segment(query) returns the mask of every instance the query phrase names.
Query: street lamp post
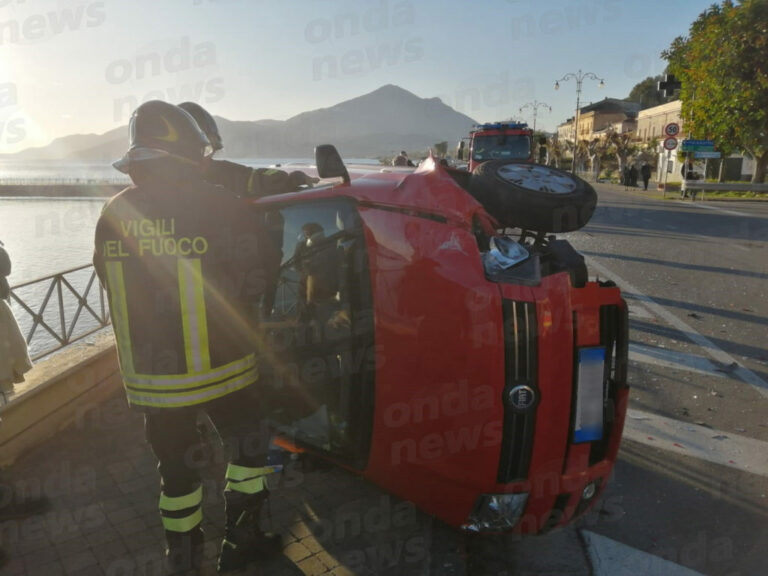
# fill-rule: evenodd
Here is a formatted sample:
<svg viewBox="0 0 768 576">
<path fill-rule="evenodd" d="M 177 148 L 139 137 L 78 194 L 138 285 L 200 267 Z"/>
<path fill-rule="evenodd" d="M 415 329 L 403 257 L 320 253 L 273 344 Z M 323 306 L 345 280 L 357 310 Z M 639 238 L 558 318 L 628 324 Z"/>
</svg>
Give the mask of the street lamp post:
<svg viewBox="0 0 768 576">
<path fill-rule="evenodd" d="M 536 129 L 536 125 L 537 111 L 539 107 L 546 108 L 551 113 L 551 108 L 548 104 L 534 100 L 535 101 L 531 102 L 524 104 L 519 110 L 521 114 L 525 108 L 533 108 L 533 133 L 535 134 Z"/>
<path fill-rule="evenodd" d="M 559 90 L 559 82 L 575 79 L 577 88 L 576 112 L 574 119 L 574 150 L 572 168 L 572 173 L 575 174 L 576 162 L 576 157 L 578 142 L 578 128 L 580 105 L 580 96 L 582 88 L 582 83 L 584 79 L 600 80 L 599 87 L 603 88 L 605 84 L 603 79 L 591 72 L 582 72 L 580 68 L 577 73 L 568 73 L 555 82 L 554 90 Z"/>
</svg>

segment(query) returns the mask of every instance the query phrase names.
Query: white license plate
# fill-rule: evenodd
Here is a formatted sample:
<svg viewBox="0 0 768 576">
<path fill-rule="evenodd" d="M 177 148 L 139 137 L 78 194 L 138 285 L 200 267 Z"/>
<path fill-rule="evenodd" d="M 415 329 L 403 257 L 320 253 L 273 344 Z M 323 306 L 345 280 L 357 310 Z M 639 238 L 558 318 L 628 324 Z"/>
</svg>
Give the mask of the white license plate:
<svg viewBox="0 0 768 576">
<path fill-rule="evenodd" d="M 574 443 L 589 442 L 599 440 L 603 437 L 603 401 L 604 379 L 605 348 L 584 348 L 579 350 L 578 359 L 577 387 L 576 398 L 576 409 L 574 427 Z"/>
</svg>

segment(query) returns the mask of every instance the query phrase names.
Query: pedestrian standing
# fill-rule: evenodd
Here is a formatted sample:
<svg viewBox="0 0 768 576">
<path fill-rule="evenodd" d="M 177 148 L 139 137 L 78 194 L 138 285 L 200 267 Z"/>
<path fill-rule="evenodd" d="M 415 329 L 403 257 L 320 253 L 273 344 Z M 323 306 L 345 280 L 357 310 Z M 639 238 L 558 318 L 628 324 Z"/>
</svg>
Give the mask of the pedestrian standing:
<svg viewBox="0 0 768 576">
<path fill-rule="evenodd" d="M 638 179 L 638 171 L 637 167 L 633 164 L 630 169 L 630 175 L 629 173 L 630 181 L 630 186 L 633 187 L 637 187 Z"/>
<path fill-rule="evenodd" d="M 197 426 L 198 411 L 207 414 L 232 453 L 225 475 L 225 531 L 218 566 L 220 572 L 239 570 L 250 562 L 281 551 L 280 538 L 260 530 L 259 513 L 267 497 L 265 478 L 276 469 L 267 465 L 268 435 L 263 435 L 258 417 L 259 404 L 254 385 L 258 382 L 261 339 L 258 334 L 259 301 L 278 262 L 259 218 L 241 199 L 202 179 L 204 160 L 211 152 L 210 142 L 186 110 L 155 99 L 138 106 L 130 120 L 130 149 L 114 166 L 130 175 L 133 184 L 108 201 L 96 227 L 94 265 L 107 292 L 123 382 L 129 405 L 145 413 L 146 437 L 157 459 L 161 478 L 160 513 L 166 536 L 166 558 L 170 574 L 184 573 L 200 565 L 204 536 L 201 528 L 203 493 L 197 465 L 190 456 L 200 441 Z"/>
<path fill-rule="evenodd" d="M 406 151 L 401 151 L 399 155 L 395 157 L 392 163 L 393 166 L 404 167 L 413 167 L 414 163 L 408 158 Z"/>
<path fill-rule="evenodd" d="M 696 176 L 694 170 L 693 162 L 689 160 L 683 163 L 681 170 L 681 175 L 684 181 L 692 181 L 696 179 Z M 681 185 L 681 199 L 687 198 L 688 193 L 687 187 L 684 191 Z M 691 197 L 695 202 L 696 196 L 696 191 L 694 188 L 691 192 Z"/>
<path fill-rule="evenodd" d="M 641 167 L 641 175 L 643 182 L 644 190 L 647 190 L 649 182 L 651 175 L 651 168 L 646 160 Z"/>
<path fill-rule="evenodd" d="M 24 381 L 24 374 L 32 369 L 32 363 L 29 357 L 27 345 L 17 322 L 9 305 L 10 299 L 10 288 L 8 280 L 12 267 L 10 257 L 0 240 L 0 405 L 7 403 L 14 391 L 14 385 Z"/>
<path fill-rule="evenodd" d="M 0 406 L 5 405 L 13 394 L 15 384 L 24 382 L 24 374 L 32 368 L 32 363 L 29 357 L 26 343 L 8 303 L 11 292 L 8 277 L 12 270 L 11 261 L 2 241 L 0 241 Z M 26 493 L 18 494 L 10 484 L 6 484 L 0 475 L 0 523 L 22 520 L 46 512 L 51 506 L 46 497 L 34 497 Z M 6 564 L 9 558 L 4 548 L 0 547 L 0 569 Z"/>
</svg>

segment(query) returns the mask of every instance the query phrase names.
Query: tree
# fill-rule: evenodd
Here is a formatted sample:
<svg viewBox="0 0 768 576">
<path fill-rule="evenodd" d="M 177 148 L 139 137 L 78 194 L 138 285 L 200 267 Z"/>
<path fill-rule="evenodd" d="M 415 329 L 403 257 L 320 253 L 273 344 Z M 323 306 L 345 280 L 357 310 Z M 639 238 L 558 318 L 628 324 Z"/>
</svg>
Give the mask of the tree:
<svg viewBox="0 0 768 576">
<path fill-rule="evenodd" d="M 559 168 L 560 162 L 564 151 L 562 142 L 558 138 L 557 133 L 548 138 L 547 143 L 547 165 Z"/>
<path fill-rule="evenodd" d="M 619 173 L 622 174 L 625 166 L 628 162 L 629 158 L 637 152 L 637 145 L 633 139 L 632 133 L 618 133 L 612 130 L 607 134 L 608 152 L 614 154 L 617 160 Z"/>
<path fill-rule="evenodd" d="M 682 115 L 694 138 L 713 138 L 721 152 L 728 153 L 734 150 L 744 151 L 755 159 L 756 167 L 752 182 L 763 182 L 768 166 L 768 79 L 768 3 L 763 0 L 726 0 L 719 5 L 715 4 L 701 14 L 691 26 L 687 37 L 677 37 L 661 55 L 669 62 L 669 71 L 677 76 L 681 83 Z"/>
<path fill-rule="evenodd" d="M 657 89 L 657 83 L 663 79 L 662 75 L 654 77 L 647 77 L 633 87 L 629 95 L 625 100 L 627 101 L 640 103 L 641 110 L 659 105 L 676 99 L 676 97 L 664 97 Z"/>
<path fill-rule="evenodd" d="M 590 162 L 590 166 L 593 178 L 596 182 L 600 174 L 602 157 L 608 150 L 610 145 L 606 138 L 594 138 L 586 144 L 587 152 Z"/>
<path fill-rule="evenodd" d="M 636 160 L 640 162 L 647 162 L 652 165 L 655 165 L 658 159 L 659 145 L 659 139 L 652 139 L 638 145 Z"/>
<path fill-rule="evenodd" d="M 584 159 L 589 156 L 588 147 L 588 142 L 585 140 L 579 140 L 574 146 L 572 150 L 574 158 L 575 171 L 584 172 Z"/>
</svg>

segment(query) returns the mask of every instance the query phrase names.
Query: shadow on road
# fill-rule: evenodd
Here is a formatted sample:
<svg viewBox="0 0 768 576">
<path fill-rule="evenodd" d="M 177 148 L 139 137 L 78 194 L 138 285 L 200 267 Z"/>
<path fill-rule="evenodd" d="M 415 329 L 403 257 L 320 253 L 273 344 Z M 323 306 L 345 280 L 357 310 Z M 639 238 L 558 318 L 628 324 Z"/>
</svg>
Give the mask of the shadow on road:
<svg viewBox="0 0 768 576">
<path fill-rule="evenodd" d="M 757 359 L 765 361 L 768 355 L 763 342 L 759 342 L 756 346 L 736 343 L 731 340 L 714 336 L 707 336 L 707 339 L 730 355 Z M 695 341 L 693 338 L 694 334 L 680 330 L 676 328 L 636 319 L 631 320 L 631 331 L 639 331 L 662 338 L 666 338 L 679 341 L 684 338 L 691 342 Z M 761 372 L 754 372 L 759 376 L 765 380 L 768 374 Z"/>
<path fill-rule="evenodd" d="M 579 522 L 580 527 L 708 575 L 747 575 L 765 573 L 765 551 L 768 547 L 768 503 L 765 499 L 766 478 L 651 448 L 624 440 L 613 478 L 597 508 Z M 645 572 L 638 566 L 638 574 Z"/>
<path fill-rule="evenodd" d="M 676 269 L 681 269 L 733 276 L 738 276 L 747 278 L 768 279 L 768 274 L 715 266 L 693 264 L 676 261 L 671 261 L 637 256 L 633 256 L 611 253 L 606 253 L 581 250 L 582 254 L 593 257 L 609 258 L 631 262 L 664 266 L 670 267 Z M 661 300 L 654 298 L 657 302 L 661 302 Z"/>
<path fill-rule="evenodd" d="M 681 237 L 704 236 L 719 239 L 738 239 L 754 241 L 768 241 L 768 218 L 757 216 L 743 216 L 711 210 L 703 211 L 693 205 L 658 203 L 651 206 L 640 206 L 636 203 L 626 202 L 616 203 L 612 199 L 610 204 L 599 204 L 589 225 L 583 230 L 594 233 L 607 233 L 607 230 L 600 231 L 600 226 L 627 226 L 631 229 L 623 233 L 631 234 L 638 229 L 646 234 L 652 231 L 657 231 L 666 235 L 671 233 Z M 622 233 L 612 229 L 609 233 Z"/>
</svg>

